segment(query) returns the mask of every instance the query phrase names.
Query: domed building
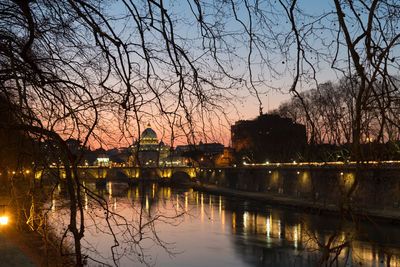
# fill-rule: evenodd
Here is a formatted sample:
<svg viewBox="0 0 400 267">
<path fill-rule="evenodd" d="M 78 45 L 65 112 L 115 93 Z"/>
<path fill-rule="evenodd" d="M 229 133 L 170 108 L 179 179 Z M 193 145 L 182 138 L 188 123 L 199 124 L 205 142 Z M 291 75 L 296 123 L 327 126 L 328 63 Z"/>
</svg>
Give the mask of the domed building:
<svg viewBox="0 0 400 267">
<path fill-rule="evenodd" d="M 145 167 L 158 166 L 160 161 L 169 156 L 169 146 L 167 146 L 161 141 L 159 144 L 157 135 L 151 127 L 150 123 L 148 123 L 147 127 L 142 133 L 140 137 L 139 142 L 135 142 L 131 147 L 131 151 L 133 156 L 133 165 Z"/>
<path fill-rule="evenodd" d="M 157 135 L 153 129 L 151 127 L 150 123 L 148 123 L 147 127 L 142 133 L 140 137 L 139 144 L 139 151 L 154 150 L 158 147 L 158 140 Z"/>
</svg>

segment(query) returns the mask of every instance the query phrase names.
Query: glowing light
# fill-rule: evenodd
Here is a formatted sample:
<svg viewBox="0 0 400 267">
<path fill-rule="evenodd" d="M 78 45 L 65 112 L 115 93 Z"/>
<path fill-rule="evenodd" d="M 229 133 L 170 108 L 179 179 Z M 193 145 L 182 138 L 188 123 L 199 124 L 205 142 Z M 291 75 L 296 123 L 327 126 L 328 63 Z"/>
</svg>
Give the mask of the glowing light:
<svg viewBox="0 0 400 267">
<path fill-rule="evenodd" d="M 0 219 L 0 225 L 7 225 L 8 223 L 8 218 L 9 220 L 8 216 L 1 216 Z"/>
<path fill-rule="evenodd" d="M 343 176 L 343 179 L 344 185 L 347 191 L 348 190 L 349 190 L 353 184 L 355 180 L 354 174 L 352 173 L 347 173 L 347 174 Z"/>
<path fill-rule="evenodd" d="M 225 212 L 223 209 L 221 215 L 221 219 L 222 229 L 226 228 L 225 227 Z"/>
<path fill-rule="evenodd" d="M 100 165 L 107 165 L 111 162 L 109 162 L 109 158 L 105 157 L 98 157 L 97 159 L 97 163 Z"/>
<path fill-rule="evenodd" d="M 219 211 L 220 215 L 222 211 L 222 200 L 220 195 L 219 197 Z"/>
<path fill-rule="evenodd" d="M 236 213 L 234 212 L 232 212 L 232 232 L 235 233 L 236 231 L 235 232 L 236 228 Z"/>
<path fill-rule="evenodd" d="M 243 221 L 244 229 L 246 230 L 248 227 L 248 217 L 249 215 L 247 211 L 245 213 L 244 211 L 243 217 Z"/>
<path fill-rule="evenodd" d="M 112 182 L 109 182 L 108 186 L 109 184 L 109 200 L 111 200 L 112 196 Z"/>
<path fill-rule="evenodd" d="M 271 227 L 271 216 L 269 216 L 266 222 L 266 233 L 268 238 L 270 237 Z"/>
<path fill-rule="evenodd" d="M 281 222 L 279 219 L 277 223 L 278 223 L 278 238 L 281 239 Z"/>
<path fill-rule="evenodd" d="M 30 172 L 30 170 L 26 170 L 26 174 L 29 174 Z"/>
<path fill-rule="evenodd" d="M 52 200 L 52 205 L 51 210 L 54 212 L 56 209 L 56 201 L 54 197 Z"/>
</svg>

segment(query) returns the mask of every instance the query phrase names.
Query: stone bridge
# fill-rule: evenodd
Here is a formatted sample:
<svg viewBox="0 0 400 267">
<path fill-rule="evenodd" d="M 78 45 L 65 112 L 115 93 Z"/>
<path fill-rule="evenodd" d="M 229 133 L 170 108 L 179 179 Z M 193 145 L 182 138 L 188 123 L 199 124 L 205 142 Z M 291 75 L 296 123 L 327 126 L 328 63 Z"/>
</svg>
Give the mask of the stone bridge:
<svg viewBox="0 0 400 267">
<path fill-rule="evenodd" d="M 290 165 L 274 164 L 263 166 L 249 166 L 214 168 L 205 168 L 184 166 L 180 167 L 106 167 L 82 166 L 78 168 L 79 176 L 82 180 L 105 182 L 106 179 L 117 180 L 129 182 L 144 181 L 177 181 L 175 182 L 195 180 L 205 184 L 212 184 L 241 190 L 274 192 L 280 194 L 288 194 L 314 196 L 328 195 L 335 188 L 345 192 L 349 189 L 354 181 L 355 176 L 355 165 L 349 164 L 335 164 L 313 165 L 294 164 Z M 380 186 L 385 187 L 381 190 L 383 195 L 391 189 L 396 189 L 397 194 L 400 202 L 400 164 L 384 164 L 382 165 L 373 165 L 363 171 L 359 190 L 363 187 L 370 191 Z M 52 176 L 65 178 L 65 173 L 63 169 L 54 169 L 50 169 Z"/>
<path fill-rule="evenodd" d="M 80 166 L 78 169 L 78 174 L 81 179 L 86 180 L 99 180 L 108 179 L 128 181 L 132 182 L 142 180 L 177 180 L 182 181 L 186 180 L 188 181 L 196 177 L 200 169 L 193 167 L 141 167 L 108 167 L 86 166 Z M 62 169 L 57 169 L 53 168 L 46 174 L 49 174 L 65 178 L 65 171 Z M 47 175 L 39 172 L 36 176 Z"/>
<path fill-rule="evenodd" d="M 146 167 L 142 168 L 132 167 L 117 167 L 109 168 L 88 166 L 79 168 L 79 174 L 82 179 L 99 181 L 104 184 L 106 178 L 132 182 L 143 180 L 176 181 L 187 181 L 195 179 L 202 184 L 214 185 L 231 189 L 274 194 L 324 203 L 335 203 L 343 197 L 350 189 L 355 181 L 355 164 L 333 164 L 309 165 L 299 164 L 285 165 L 271 164 L 264 166 L 252 166 L 217 168 L 179 167 Z M 386 207 L 400 209 L 400 163 L 394 164 L 374 164 L 362 169 L 360 173 L 357 189 L 354 193 L 351 201 L 360 205 L 372 206 L 379 209 Z M 66 177 L 62 169 L 50 169 L 56 177 Z"/>
</svg>

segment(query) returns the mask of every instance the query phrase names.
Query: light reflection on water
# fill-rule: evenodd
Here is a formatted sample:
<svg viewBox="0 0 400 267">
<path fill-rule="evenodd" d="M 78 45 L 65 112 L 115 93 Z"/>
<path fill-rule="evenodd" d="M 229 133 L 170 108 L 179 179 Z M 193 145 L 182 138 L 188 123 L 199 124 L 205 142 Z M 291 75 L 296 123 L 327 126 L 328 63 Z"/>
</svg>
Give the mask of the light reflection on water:
<svg viewBox="0 0 400 267">
<path fill-rule="evenodd" d="M 109 184 L 103 189 L 97 189 L 92 185 L 86 185 L 107 200 L 109 210 L 123 216 L 114 217 L 98 207 L 95 202 L 84 193 L 84 203 L 86 222 L 84 246 L 90 248 L 85 252 L 97 260 L 113 265 L 110 247 L 116 244 L 107 227 L 106 217 L 118 239 L 118 245 L 114 249 L 115 262 L 120 266 L 144 265 L 143 261 L 160 266 L 315 266 L 320 258 L 321 244 L 326 244 L 336 228 L 338 220 L 332 216 L 318 216 L 238 199 L 212 195 L 187 189 L 173 189 L 155 184 L 151 184 L 146 187 L 138 186 L 129 187 L 123 184 Z M 347 222 L 333 241 L 333 247 L 349 242 L 349 246 L 344 248 L 338 257 L 341 266 L 383 266 L 387 259 L 384 253 L 378 250 L 377 246 L 386 246 L 386 251 L 391 253 L 391 266 L 400 266 L 400 244 L 396 244 L 400 231 L 393 225 L 380 223 L 379 227 L 360 222 L 360 229 L 368 235 L 357 234 L 352 225 Z M 62 194 L 60 194 L 59 202 L 52 205 L 53 225 L 61 231 L 66 228 L 67 222 L 66 211 L 61 204 Z M 98 264 L 88 260 L 91 265 L 98 266 Z"/>
</svg>

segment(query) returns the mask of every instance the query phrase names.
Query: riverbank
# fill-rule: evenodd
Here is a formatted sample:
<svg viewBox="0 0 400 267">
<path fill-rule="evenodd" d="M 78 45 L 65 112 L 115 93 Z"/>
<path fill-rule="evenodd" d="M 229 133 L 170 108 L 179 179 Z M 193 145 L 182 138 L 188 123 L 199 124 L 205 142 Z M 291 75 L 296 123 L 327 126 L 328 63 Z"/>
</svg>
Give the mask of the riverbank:
<svg viewBox="0 0 400 267">
<path fill-rule="evenodd" d="M 337 205 L 330 203 L 324 203 L 303 199 L 271 193 L 261 192 L 255 192 L 245 191 L 207 184 L 191 183 L 191 185 L 195 190 L 208 192 L 209 193 L 235 197 L 253 200 L 260 201 L 270 204 L 274 204 L 290 208 L 300 208 L 305 211 L 321 214 L 322 213 L 337 214 L 338 210 Z M 353 213 L 358 216 L 365 219 L 373 218 L 375 219 L 389 221 L 395 223 L 400 223 L 400 210 L 395 208 L 391 208 L 377 209 L 369 207 L 358 207 L 355 204 L 352 208 Z"/>
<path fill-rule="evenodd" d="M 0 235 L 0 266 L 28 266 L 26 267 L 33 266 L 39 266 L 31 258 L 26 255 L 26 253 L 21 250 L 19 246 L 17 246 L 14 242 L 10 240 L 10 233 L 13 232 L 8 229 L 5 230 L 3 226 L 1 226 Z"/>
<path fill-rule="evenodd" d="M 60 266 L 73 266 L 73 264 L 66 258 L 60 255 L 57 248 L 51 245 L 47 246 L 39 233 L 31 231 L 27 227 L 24 229 L 19 229 L 15 226 L 12 225 L 2 226 L 0 233 L 2 240 L 2 254 L 0 266 L 52 266 L 56 267 Z"/>
</svg>

